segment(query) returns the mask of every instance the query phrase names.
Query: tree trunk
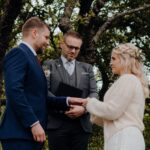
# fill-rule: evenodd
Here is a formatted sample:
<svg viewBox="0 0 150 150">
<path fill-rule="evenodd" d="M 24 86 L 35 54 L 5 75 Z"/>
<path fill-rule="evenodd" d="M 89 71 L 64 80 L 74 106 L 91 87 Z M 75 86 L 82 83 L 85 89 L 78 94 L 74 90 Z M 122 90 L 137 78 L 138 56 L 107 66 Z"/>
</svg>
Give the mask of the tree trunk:
<svg viewBox="0 0 150 150">
<path fill-rule="evenodd" d="M 11 34 L 15 19 L 16 19 L 19 14 L 21 9 L 23 5 L 23 0 L 5 0 L 3 6 L 3 10 L 1 10 L 3 15 L 0 16 L 0 96 L 1 98 L 4 93 L 3 92 L 3 75 L 2 71 L 3 63 L 3 59 L 5 55 L 6 51 L 9 47 L 9 43 L 11 39 Z"/>
</svg>

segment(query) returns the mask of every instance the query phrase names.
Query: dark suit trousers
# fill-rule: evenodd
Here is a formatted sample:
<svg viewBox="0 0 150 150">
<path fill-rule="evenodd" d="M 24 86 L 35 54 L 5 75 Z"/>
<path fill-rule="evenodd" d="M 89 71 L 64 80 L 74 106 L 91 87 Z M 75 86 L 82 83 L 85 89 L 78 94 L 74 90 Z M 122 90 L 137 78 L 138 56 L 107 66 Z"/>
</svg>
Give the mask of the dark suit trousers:
<svg viewBox="0 0 150 150">
<path fill-rule="evenodd" d="M 2 148 L 2 150 L 42 150 L 44 144 L 39 143 L 31 140 L 12 139 L 8 139 L 6 140 L 1 140 Z"/>
<path fill-rule="evenodd" d="M 64 121 L 60 128 L 56 129 L 54 129 L 48 130 L 48 135 L 49 149 L 52 150 L 87 150 L 90 133 L 86 133 L 82 128 L 78 119 L 78 121 L 72 121 L 64 120 Z"/>
</svg>

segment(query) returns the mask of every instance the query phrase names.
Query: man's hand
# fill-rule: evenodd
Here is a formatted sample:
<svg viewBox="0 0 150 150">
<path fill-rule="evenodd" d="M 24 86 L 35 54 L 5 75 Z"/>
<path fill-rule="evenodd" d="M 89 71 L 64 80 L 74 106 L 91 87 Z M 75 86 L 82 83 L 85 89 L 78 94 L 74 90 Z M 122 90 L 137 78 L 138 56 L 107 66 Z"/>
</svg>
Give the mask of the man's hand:
<svg viewBox="0 0 150 150">
<path fill-rule="evenodd" d="M 32 127 L 31 130 L 34 140 L 38 142 L 44 142 L 46 139 L 45 132 L 40 124 L 41 123 L 38 123 Z"/>
<path fill-rule="evenodd" d="M 69 97 L 68 101 L 69 105 L 77 105 L 86 106 L 86 105 L 88 101 L 87 99 L 79 98 L 73 97 Z"/>
<path fill-rule="evenodd" d="M 69 105 L 82 105 L 85 99 L 73 97 L 69 97 L 68 101 Z"/>
<path fill-rule="evenodd" d="M 85 113 L 85 108 L 83 106 L 75 105 L 71 105 L 70 110 L 65 112 L 66 115 L 71 118 L 74 119 L 78 117 L 79 117 Z"/>
</svg>

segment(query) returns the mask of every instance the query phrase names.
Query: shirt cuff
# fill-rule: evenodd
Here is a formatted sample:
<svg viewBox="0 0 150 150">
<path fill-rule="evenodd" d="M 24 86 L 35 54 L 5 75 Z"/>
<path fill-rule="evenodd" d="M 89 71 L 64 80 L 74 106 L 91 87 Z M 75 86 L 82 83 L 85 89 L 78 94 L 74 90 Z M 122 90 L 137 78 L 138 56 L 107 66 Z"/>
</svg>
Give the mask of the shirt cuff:
<svg viewBox="0 0 150 150">
<path fill-rule="evenodd" d="M 69 106 L 69 98 L 71 97 L 67 97 L 66 102 L 67 106 Z"/>
<path fill-rule="evenodd" d="M 31 127 L 32 127 L 39 123 L 39 121 L 37 121 L 30 126 Z"/>
</svg>

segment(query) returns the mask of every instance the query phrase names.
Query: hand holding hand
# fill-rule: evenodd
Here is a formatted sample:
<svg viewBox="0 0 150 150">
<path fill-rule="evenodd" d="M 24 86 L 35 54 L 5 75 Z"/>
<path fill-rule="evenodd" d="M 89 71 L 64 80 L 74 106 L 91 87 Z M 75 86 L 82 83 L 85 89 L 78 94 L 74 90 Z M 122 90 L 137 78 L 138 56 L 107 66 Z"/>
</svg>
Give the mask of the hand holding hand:
<svg viewBox="0 0 150 150">
<path fill-rule="evenodd" d="M 70 110 L 65 112 L 65 114 L 69 117 L 73 119 L 78 117 L 84 114 L 85 112 L 85 108 L 83 106 L 75 105 L 71 105 Z"/>
<path fill-rule="evenodd" d="M 82 98 L 70 97 L 69 98 L 68 102 L 70 106 L 71 105 L 84 105 L 85 106 L 87 102 L 87 100 Z"/>
<path fill-rule="evenodd" d="M 31 131 L 33 135 L 34 140 L 38 142 L 44 142 L 46 139 L 45 132 L 40 124 L 41 123 L 38 123 L 32 127 L 31 130 Z"/>
</svg>

